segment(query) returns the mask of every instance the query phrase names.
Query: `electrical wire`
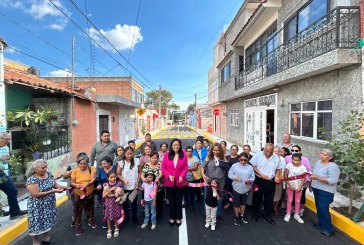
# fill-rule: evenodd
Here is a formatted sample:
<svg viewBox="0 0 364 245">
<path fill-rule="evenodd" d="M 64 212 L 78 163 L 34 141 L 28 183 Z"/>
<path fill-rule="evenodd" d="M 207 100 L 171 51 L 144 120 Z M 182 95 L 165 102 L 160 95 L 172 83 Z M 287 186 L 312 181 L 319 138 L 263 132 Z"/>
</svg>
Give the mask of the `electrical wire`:
<svg viewBox="0 0 364 245">
<path fill-rule="evenodd" d="M 143 78 L 145 79 L 145 81 L 149 82 L 150 85 L 155 87 L 157 88 L 158 86 L 149 80 L 132 65 L 119 51 L 105 36 L 98 28 L 90 19 L 90 18 L 83 13 L 83 12 L 73 0 L 71 0 L 71 2 L 81 14 L 96 30 L 107 42 L 127 63 L 128 64 Z M 125 67 L 123 68 L 131 74 L 133 74 Z M 47 0 L 50 1 L 53 5 L 55 4 L 51 1 L 53 0 Z M 57 7 L 60 11 L 61 11 L 61 9 Z M 74 23 L 73 20 L 72 22 Z"/>
<path fill-rule="evenodd" d="M 79 29 L 87 36 L 100 48 L 111 58 L 122 68 L 125 70 L 126 70 L 135 77 L 137 78 L 136 76 L 132 74 L 132 73 L 110 54 L 95 40 L 82 29 L 76 22 L 59 7 L 51 0 L 47 0 L 57 9 L 68 19 Z M 153 90 L 151 87 L 139 80 L 140 83 L 151 90 Z"/>
</svg>

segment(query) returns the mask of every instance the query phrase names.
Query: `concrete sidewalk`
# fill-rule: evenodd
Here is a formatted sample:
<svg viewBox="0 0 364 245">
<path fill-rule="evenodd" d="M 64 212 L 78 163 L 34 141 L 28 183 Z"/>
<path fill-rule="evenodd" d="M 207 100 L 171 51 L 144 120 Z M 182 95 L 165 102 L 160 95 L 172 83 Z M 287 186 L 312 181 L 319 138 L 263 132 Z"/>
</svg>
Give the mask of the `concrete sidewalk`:
<svg viewBox="0 0 364 245">
<path fill-rule="evenodd" d="M 14 220 L 10 220 L 8 216 L 0 217 L 0 245 L 7 244 L 28 230 L 27 216 L 22 217 Z M 19 204 L 21 210 L 27 210 L 27 203 L 29 194 L 27 193 L 18 198 Z M 57 207 L 61 205 L 69 199 L 64 191 L 63 193 L 56 193 Z M 135 140 L 136 146 L 137 149 L 145 140 L 144 136 Z M 60 178 L 56 180 L 58 184 L 63 186 L 67 186 L 67 180 Z M 169 128 L 168 126 L 158 130 L 151 132 L 152 138 L 160 132 Z M 2 210 L 9 211 L 9 206 L 4 206 Z M 0 194 L 5 195 L 4 192 Z"/>
</svg>

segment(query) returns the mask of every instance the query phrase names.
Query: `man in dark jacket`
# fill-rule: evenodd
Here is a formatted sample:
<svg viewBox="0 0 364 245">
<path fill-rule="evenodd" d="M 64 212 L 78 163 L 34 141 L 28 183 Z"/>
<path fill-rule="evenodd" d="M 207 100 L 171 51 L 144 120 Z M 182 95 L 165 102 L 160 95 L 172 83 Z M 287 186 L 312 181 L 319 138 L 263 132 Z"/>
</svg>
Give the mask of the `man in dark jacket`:
<svg viewBox="0 0 364 245">
<path fill-rule="evenodd" d="M 149 145 L 151 148 L 153 153 L 154 152 L 158 152 L 157 146 L 151 139 L 151 134 L 149 133 L 148 132 L 145 136 L 145 141 L 141 146 L 142 154 L 144 154 L 144 149 L 146 145 Z"/>
</svg>

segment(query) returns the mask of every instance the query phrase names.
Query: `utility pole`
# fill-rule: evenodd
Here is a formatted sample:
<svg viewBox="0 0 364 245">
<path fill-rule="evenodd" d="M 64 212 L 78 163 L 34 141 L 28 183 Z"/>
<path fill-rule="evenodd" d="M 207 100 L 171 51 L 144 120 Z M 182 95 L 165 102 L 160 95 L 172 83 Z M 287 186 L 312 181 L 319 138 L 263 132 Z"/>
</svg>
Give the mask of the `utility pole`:
<svg viewBox="0 0 364 245">
<path fill-rule="evenodd" d="M 195 114 L 194 112 L 195 116 L 195 127 L 197 130 L 197 95 L 195 92 L 195 104 L 194 102 L 195 106 Z"/>
</svg>

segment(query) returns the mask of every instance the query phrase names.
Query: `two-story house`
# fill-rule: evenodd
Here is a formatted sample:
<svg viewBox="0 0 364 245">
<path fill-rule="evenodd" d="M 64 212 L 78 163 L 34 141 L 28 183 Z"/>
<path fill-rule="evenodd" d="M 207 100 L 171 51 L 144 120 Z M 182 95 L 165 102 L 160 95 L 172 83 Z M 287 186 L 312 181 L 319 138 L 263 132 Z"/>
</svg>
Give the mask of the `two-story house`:
<svg viewBox="0 0 364 245">
<path fill-rule="evenodd" d="M 226 138 L 232 142 L 251 145 L 253 151 L 258 151 L 268 142 L 276 144 L 280 142 L 282 134 L 288 131 L 292 136 L 292 142 L 300 145 L 304 153 L 313 160 L 318 158 L 318 153 L 325 143 L 337 130 L 340 122 L 352 108 L 361 108 L 363 98 L 362 79 L 361 52 L 355 49 L 356 39 L 360 37 L 360 28 L 359 1 L 337 0 L 270 0 L 264 1 L 246 0 L 227 29 L 216 44 L 214 52 L 214 65 L 209 72 L 209 102 L 212 107 L 219 106 L 221 113 L 213 119 L 214 127 L 218 127 L 217 122 L 226 120 Z"/>
</svg>

